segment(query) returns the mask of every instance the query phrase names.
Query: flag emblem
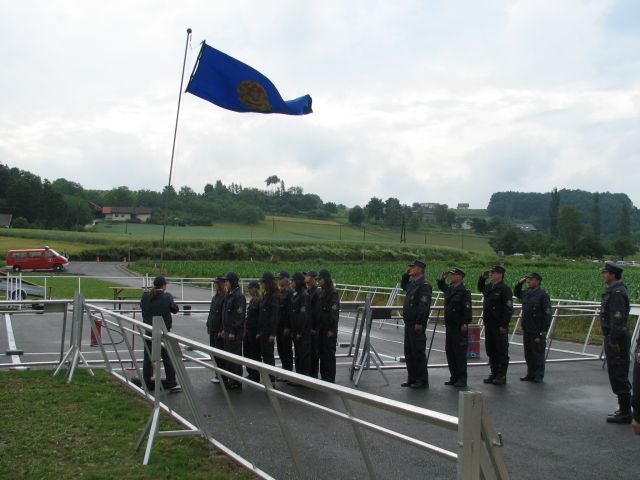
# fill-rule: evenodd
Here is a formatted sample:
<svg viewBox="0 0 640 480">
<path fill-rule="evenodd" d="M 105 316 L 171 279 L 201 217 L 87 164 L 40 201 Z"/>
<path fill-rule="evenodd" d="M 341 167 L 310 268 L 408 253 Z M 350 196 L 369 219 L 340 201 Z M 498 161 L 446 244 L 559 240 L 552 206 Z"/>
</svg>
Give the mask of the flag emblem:
<svg viewBox="0 0 640 480">
<path fill-rule="evenodd" d="M 238 99 L 245 105 L 251 109 L 263 112 L 270 111 L 272 107 L 270 103 L 267 91 L 259 82 L 251 80 L 244 80 L 237 85 Z"/>
</svg>

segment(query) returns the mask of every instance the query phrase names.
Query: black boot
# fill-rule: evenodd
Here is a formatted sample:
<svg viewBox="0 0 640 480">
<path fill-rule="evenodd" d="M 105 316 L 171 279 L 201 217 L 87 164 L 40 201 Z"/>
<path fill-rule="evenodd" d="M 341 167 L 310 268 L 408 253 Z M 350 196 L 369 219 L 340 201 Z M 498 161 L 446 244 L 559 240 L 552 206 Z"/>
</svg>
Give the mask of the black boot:
<svg viewBox="0 0 640 480">
<path fill-rule="evenodd" d="M 632 420 L 631 406 L 630 403 L 631 397 L 629 393 L 627 393 L 618 395 L 619 410 L 608 416 L 606 420 L 608 423 L 621 424 L 630 424 Z"/>
</svg>

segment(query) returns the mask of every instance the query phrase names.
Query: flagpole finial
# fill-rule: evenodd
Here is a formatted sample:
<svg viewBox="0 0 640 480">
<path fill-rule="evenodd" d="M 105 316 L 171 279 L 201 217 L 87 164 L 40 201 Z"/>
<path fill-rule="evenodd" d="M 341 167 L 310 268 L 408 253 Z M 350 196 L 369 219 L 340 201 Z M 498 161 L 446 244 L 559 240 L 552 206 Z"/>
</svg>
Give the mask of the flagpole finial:
<svg viewBox="0 0 640 480">
<path fill-rule="evenodd" d="M 192 29 L 190 28 L 188 28 L 187 31 L 188 34 L 191 34 L 192 33 Z"/>
</svg>

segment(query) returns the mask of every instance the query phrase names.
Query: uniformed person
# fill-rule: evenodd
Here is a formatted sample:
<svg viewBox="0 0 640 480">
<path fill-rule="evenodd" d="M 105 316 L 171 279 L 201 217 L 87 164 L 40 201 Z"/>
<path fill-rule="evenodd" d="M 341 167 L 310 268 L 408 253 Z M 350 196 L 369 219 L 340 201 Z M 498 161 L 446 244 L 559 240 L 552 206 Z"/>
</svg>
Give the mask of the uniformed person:
<svg viewBox="0 0 640 480">
<path fill-rule="evenodd" d="M 509 362 L 508 347 L 509 349 L 508 332 L 513 310 L 513 298 L 512 291 L 504 282 L 505 268 L 499 265 L 482 273 L 478 281 L 478 289 L 483 295 L 483 321 L 485 329 L 485 343 L 486 353 L 489 358 L 490 374 L 483 382 L 487 384 L 502 385 L 506 384 L 506 376 Z M 486 280 L 491 276 L 491 282 L 486 285 Z"/>
<path fill-rule="evenodd" d="M 552 315 L 550 298 L 546 291 L 540 287 L 543 278 L 536 272 L 531 272 L 519 280 L 514 289 L 514 294 L 522 303 L 522 323 L 524 355 L 527 366 L 527 374 L 519 379 L 523 381 L 531 381 L 537 383 L 542 383 L 545 371 L 546 337 L 552 321 Z M 523 286 L 526 281 L 528 288 L 523 291 Z"/>
<path fill-rule="evenodd" d="M 248 287 L 250 298 L 247 305 L 246 314 L 245 332 L 243 344 L 243 353 L 245 357 L 259 362 L 261 358 L 260 351 L 260 346 L 258 336 L 258 329 L 260 309 L 260 286 L 258 282 L 254 280 L 249 282 Z M 247 368 L 248 378 L 253 381 L 260 382 L 260 376 L 258 370 Z"/>
<path fill-rule="evenodd" d="M 457 267 L 443 273 L 437 282 L 438 288 L 445 294 L 444 303 L 444 311 L 446 335 L 445 350 L 451 378 L 444 384 L 462 388 L 467 386 L 467 359 L 468 337 L 468 325 L 472 319 L 472 313 L 471 292 L 464 285 L 465 272 Z M 451 282 L 447 285 L 446 278 L 451 275 Z"/>
<path fill-rule="evenodd" d="M 318 342 L 319 296 L 319 290 L 317 286 L 316 278 L 318 275 L 316 271 L 312 270 L 303 273 L 309 297 L 309 310 L 311 317 L 311 347 L 310 360 L 309 377 L 318 378 L 319 367 Z"/>
<path fill-rule="evenodd" d="M 403 307 L 404 335 L 404 352 L 408 375 L 407 380 L 400 385 L 407 388 L 424 389 L 429 387 L 426 354 L 426 330 L 431 306 L 432 288 L 430 284 L 426 282 L 424 276 L 426 264 L 419 260 L 414 260 L 408 267 L 401 279 L 401 287 L 406 293 Z"/>
<path fill-rule="evenodd" d="M 311 355 L 311 315 L 309 309 L 309 297 L 306 287 L 303 273 L 297 272 L 292 275 L 293 285 L 293 291 L 291 303 L 291 332 L 294 344 L 296 372 L 305 375 L 309 374 Z"/>
<path fill-rule="evenodd" d="M 291 336 L 291 326 L 290 317 L 292 290 L 290 287 L 290 277 L 289 273 L 285 271 L 281 271 L 278 276 L 280 307 L 277 338 L 277 348 L 282 368 L 291 371 L 293 370 L 293 344 Z"/>
<path fill-rule="evenodd" d="M 162 316 L 167 330 L 170 331 L 172 327 L 172 315 L 178 312 L 179 308 L 175 302 L 172 295 L 166 291 L 167 281 L 163 276 L 158 276 L 154 279 L 153 286 L 150 291 L 144 292 L 140 302 L 141 313 L 145 324 L 152 325 L 152 320 L 154 316 Z M 165 370 L 166 380 L 165 387 L 171 392 L 179 392 L 181 389 L 176 380 L 175 370 L 167 351 L 164 347 L 161 347 L 161 357 Z M 149 390 L 153 389 L 155 385 L 151 378 L 153 369 L 152 360 L 150 356 L 152 353 L 152 341 L 145 339 L 145 343 L 143 365 L 143 379 L 146 385 Z M 160 372 L 155 372 L 156 380 L 160 379 Z"/>
<path fill-rule="evenodd" d="M 246 304 L 246 299 L 239 284 L 239 276 L 234 272 L 230 272 L 226 275 L 228 292 L 224 300 L 222 321 L 223 327 L 224 350 L 235 355 L 242 355 L 242 346 L 243 342 Z M 242 377 L 243 371 L 242 365 L 234 362 L 225 362 L 225 370 Z M 243 384 L 239 381 L 228 377 L 223 377 L 228 389 L 241 389 Z"/>
<path fill-rule="evenodd" d="M 601 328 L 604 336 L 603 340 L 610 384 L 613 392 L 618 398 L 619 409 L 607 417 L 607 423 L 631 423 L 632 419 L 631 408 L 631 385 L 628 378 L 630 362 L 630 334 L 628 328 L 628 319 L 630 308 L 626 286 L 621 280 L 623 269 L 619 264 L 607 261 L 601 271 L 607 287 L 602 297 L 600 313 Z"/>
<path fill-rule="evenodd" d="M 336 368 L 336 352 L 340 305 L 339 296 L 333 282 L 330 272 L 325 269 L 320 269 L 317 279 L 320 290 L 318 301 L 318 351 L 320 362 L 320 371 L 321 379 L 335 384 Z"/>
<path fill-rule="evenodd" d="M 264 272 L 260 281 L 263 291 L 259 304 L 260 310 L 259 314 L 257 339 L 259 340 L 260 350 L 260 358 L 262 362 L 270 365 L 275 366 L 274 346 L 277 334 L 279 315 L 279 296 L 278 287 L 275 277 L 272 272 Z M 275 382 L 275 377 L 270 375 L 271 382 Z"/>
<path fill-rule="evenodd" d="M 206 324 L 207 331 L 209 335 L 209 340 L 210 346 L 224 351 L 224 340 L 222 324 L 222 316 L 224 299 L 227 293 L 226 278 L 223 276 L 219 276 L 214 279 L 215 289 L 215 294 L 212 298 Z M 224 368 L 224 360 L 215 356 L 217 367 Z M 217 374 L 209 381 L 218 385 L 220 381 Z"/>
<path fill-rule="evenodd" d="M 631 402 L 633 411 L 632 416 L 632 427 L 633 431 L 636 435 L 640 435 L 640 336 L 639 336 L 636 343 L 633 367 L 633 376 L 632 389 L 633 393 Z"/>
</svg>

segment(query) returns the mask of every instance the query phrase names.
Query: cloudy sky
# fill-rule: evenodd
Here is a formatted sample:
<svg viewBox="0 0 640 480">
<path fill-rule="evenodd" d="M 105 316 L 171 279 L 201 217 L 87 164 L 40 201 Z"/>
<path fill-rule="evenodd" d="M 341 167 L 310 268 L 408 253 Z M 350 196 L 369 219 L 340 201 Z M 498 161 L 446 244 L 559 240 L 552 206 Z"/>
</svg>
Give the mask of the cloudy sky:
<svg viewBox="0 0 640 480">
<path fill-rule="evenodd" d="M 187 93 L 183 98 L 172 185 L 189 185 L 197 191 L 217 179 L 262 188 L 268 175 L 277 174 L 289 186 L 298 185 L 330 202 L 364 205 L 370 197 L 397 197 L 404 203 L 433 201 L 449 203 L 469 202 L 473 208 L 484 208 L 495 190 L 548 191 L 554 187 L 627 193 L 640 206 L 640 2 L 636 0 L 518 0 L 270 1 L 64 1 L 0 0 L 0 161 L 52 180 L 61 177 L 80 182 L 85 188 L 107 189 L 119 185 L 160 190 L 167 180 L 187 26 L 194 30 L 186 67 L 189 74 L 202 40 L 260 70 L 274 82 L 286 100 L 310 93 L 315 113 L 301 117 L 228 112 Z"/>
</svg>

